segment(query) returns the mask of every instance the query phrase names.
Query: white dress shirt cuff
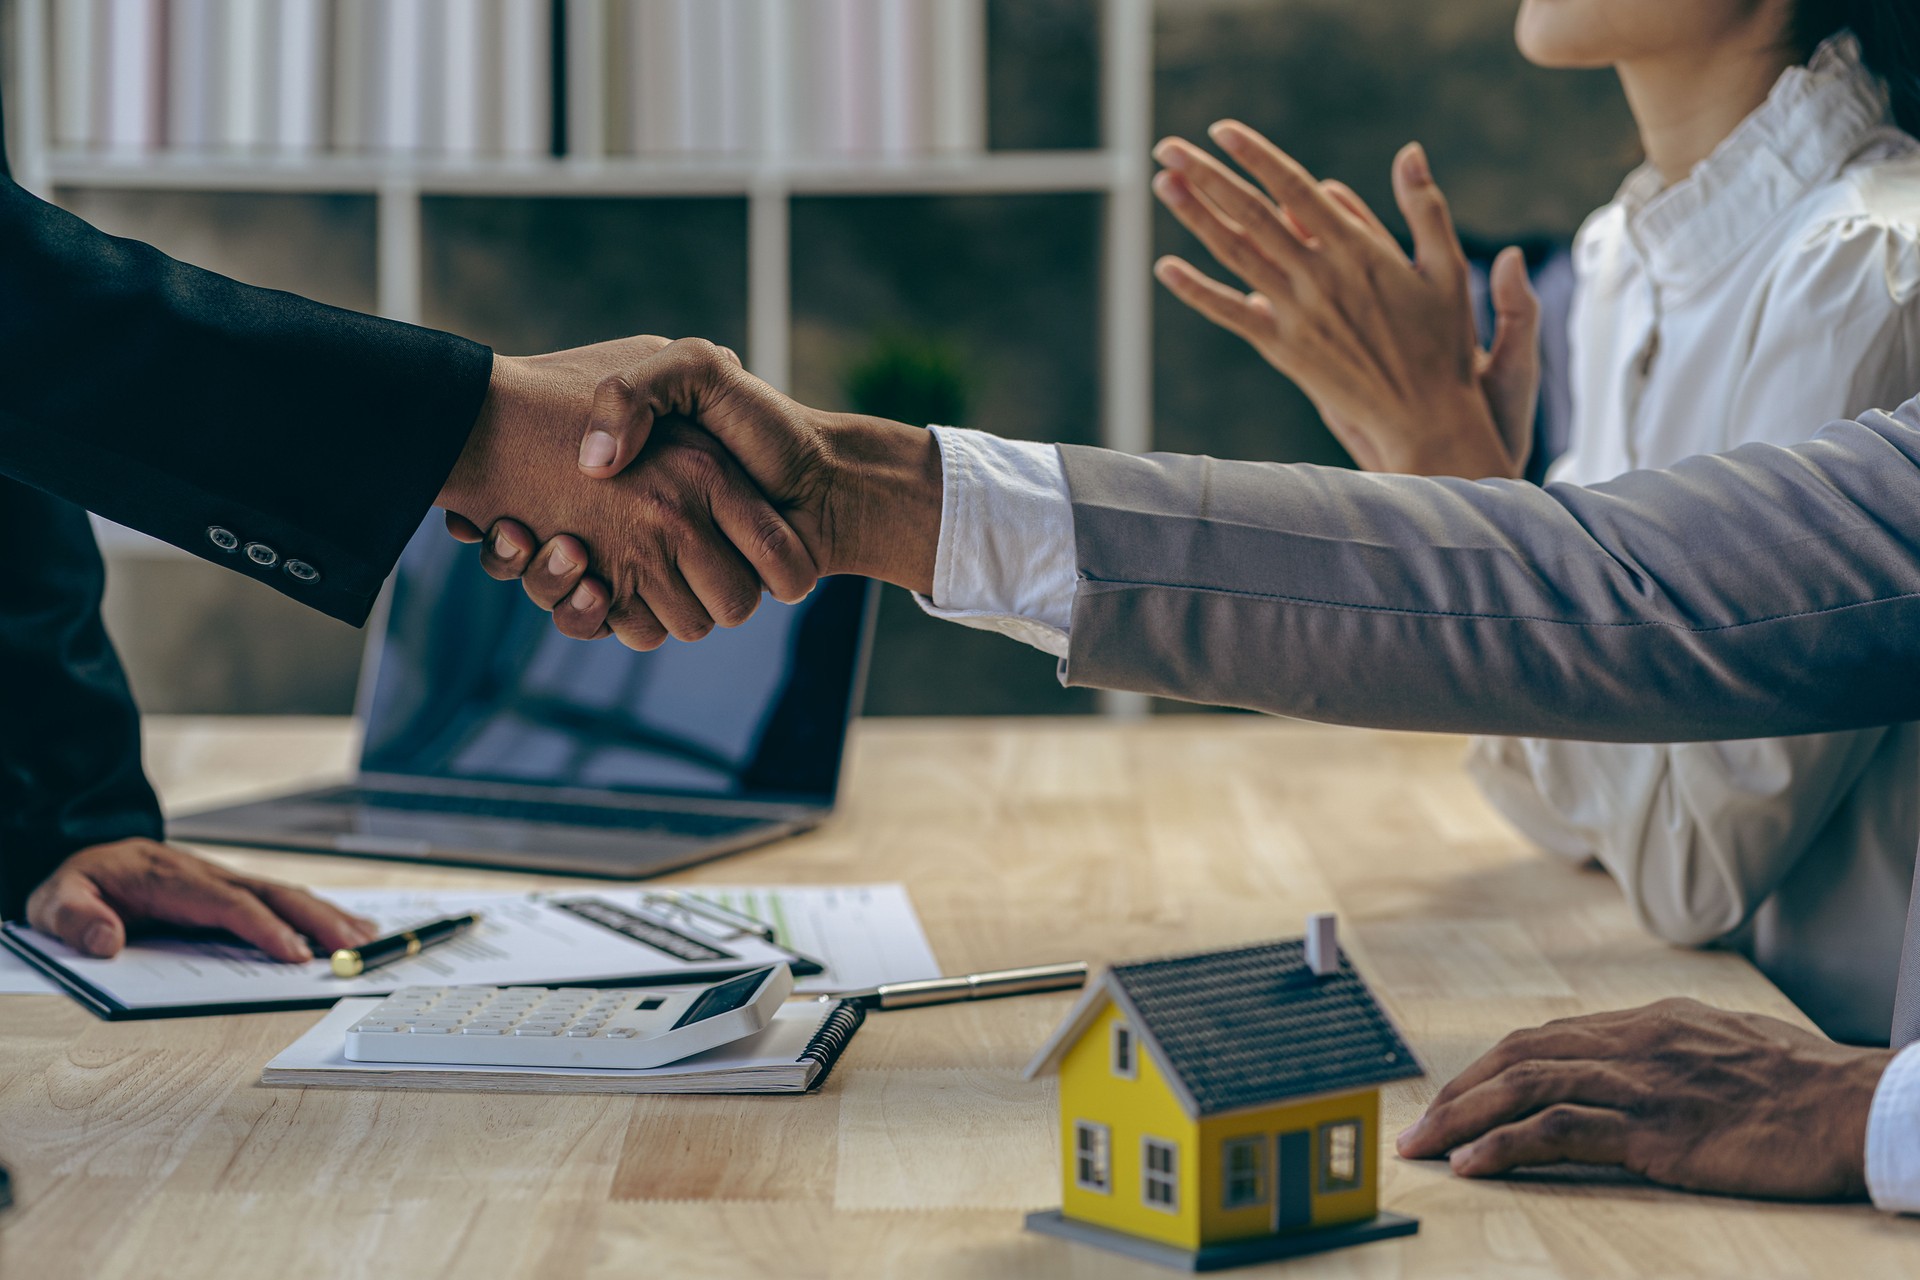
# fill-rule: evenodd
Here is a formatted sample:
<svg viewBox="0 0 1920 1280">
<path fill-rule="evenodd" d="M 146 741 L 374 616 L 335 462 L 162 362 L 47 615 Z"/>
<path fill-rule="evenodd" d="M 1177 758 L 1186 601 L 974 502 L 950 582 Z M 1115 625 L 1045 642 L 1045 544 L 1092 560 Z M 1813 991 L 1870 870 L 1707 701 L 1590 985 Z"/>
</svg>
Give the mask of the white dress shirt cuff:
<svg viewBox="0 0 1920 1280">
<path fill-rule="evenodd" d="M 1869 1193 L 1876 1207 L 1889 1212 L 1920 1213 L 1920 1043 L 1900 1051 L 1885 1069 L 1872 1100 L 1866 1142 L 1866 1177 Z"/>
<path fill-rule="evenodd" d="M 1007 440 L 984 433 L 947 427 L 932 427 L 941 453 L 943 503 L 931 599 L 916 594 L 915 599 L 928 614 L 971 627 L 996 631 L 1055 656 L 1066 657 L 1077 571 L 1069 491 L 1057 449 L 1050 445 Z"/>
</svg>

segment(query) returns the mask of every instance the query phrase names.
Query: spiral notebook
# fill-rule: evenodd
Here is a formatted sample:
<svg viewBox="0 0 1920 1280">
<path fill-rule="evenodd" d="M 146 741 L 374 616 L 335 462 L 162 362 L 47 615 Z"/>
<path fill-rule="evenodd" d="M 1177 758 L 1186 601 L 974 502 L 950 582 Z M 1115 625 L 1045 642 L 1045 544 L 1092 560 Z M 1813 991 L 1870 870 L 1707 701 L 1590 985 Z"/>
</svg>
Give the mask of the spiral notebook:
<svg viewBox="0 0 1920 1280">
<path fill-rule="evenodd" d="M 766 1029 L 753 1036 L 662 1067 L 630 1070 L 368 1063 L 347 1060 L 344 1053 L 346 1031 L 380 1000 L 344 999 L 304 1035 L 266 1065 L 260 1079 L 265 1085 L 504 1092 L 653 1094 L 688 1093 L 802 1094 L 821 1086 L 865 1017 L 865 1011 L 851 1002 L 804 1001 L 784 1004 Z"/>
</svg>

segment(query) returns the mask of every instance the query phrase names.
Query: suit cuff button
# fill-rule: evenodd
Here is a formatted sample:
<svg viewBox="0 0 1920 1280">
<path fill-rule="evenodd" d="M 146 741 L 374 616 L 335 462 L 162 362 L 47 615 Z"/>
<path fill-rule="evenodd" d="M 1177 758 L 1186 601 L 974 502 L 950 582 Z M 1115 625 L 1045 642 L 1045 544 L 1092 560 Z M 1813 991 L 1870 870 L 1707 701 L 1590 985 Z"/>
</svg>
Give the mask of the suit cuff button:
<svg viewBox="0 0 1920 1280">
<path fill-rule="evenodd" d="M 221 551 L 230 553 L 238 549 L 241 542 L 235 533 L 224 527 L 216 525 L 208 527 L 206 534 L 209 542 Z"/>
<path fill-rule="evenodd" d="M 269 546 L 259 542 L 251 542 L 245 545 L 245 554 L 250 561 L 264 568 L 272 568 L 279 560 L 279 553 Z"/>
<path fill-rule="evenodd" d="M 303 583 L 310 583 L 317 582 L 321 576 L 320 572 L 314 567 L 303 560 L 295 559 L 290 559 L 285 562 L 284 569 L 290 576 Z"/>
</svg>

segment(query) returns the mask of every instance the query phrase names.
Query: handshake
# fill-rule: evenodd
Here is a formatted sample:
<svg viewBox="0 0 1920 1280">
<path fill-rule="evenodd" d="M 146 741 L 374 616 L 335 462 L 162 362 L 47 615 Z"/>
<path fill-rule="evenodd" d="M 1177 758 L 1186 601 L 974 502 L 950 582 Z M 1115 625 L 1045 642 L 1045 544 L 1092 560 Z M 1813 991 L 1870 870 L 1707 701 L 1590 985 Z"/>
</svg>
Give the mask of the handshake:
<svg viewBox="0 0 1920 1280">
<path fill-rule="evenodd" d="M 496 579 L 518 578 L 563 634 L 585 640 L 612 634 L 633 649 L 653 649 L 670 637 L 690 641 L 748 620 L 764 589 L 786 603 L 801 600 L 827 574 L 856 574 L 930 592 L 943 498 L 939 453 L 931 432 L 884 419 L 818 411 L 796 403 L 745 371 L 731 351 L 706 341 L 635 337 L 536 357 L 495 357 L 490 387 L 474 429 L 434 505 L 444 508 L 450 533 L 466 542 L 485 541 L 481 563 Z"/>
</svg>

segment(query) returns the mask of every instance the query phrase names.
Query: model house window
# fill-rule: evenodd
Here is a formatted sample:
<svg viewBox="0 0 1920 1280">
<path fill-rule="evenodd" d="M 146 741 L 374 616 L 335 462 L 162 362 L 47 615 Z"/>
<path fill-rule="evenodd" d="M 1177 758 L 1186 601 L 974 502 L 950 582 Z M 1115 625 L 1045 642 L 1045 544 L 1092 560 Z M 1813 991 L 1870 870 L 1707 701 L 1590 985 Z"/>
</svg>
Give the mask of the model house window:
<svg viewBox="0 0 1920 1280">
<path fill-rule="evenodd" d="M 1361 1125 L 1357 1119 L 1322 1125 L 1319 1130 L 1321 1161 L 1320 1190 L 1324 1192 L 1351 1190 L 1361 1185 L 1359 1144 Z"/>
<path fill-rule="evenodd" d="M 1107 1126 L 1081 1121 L 1075 1121 L 1075 1183 L 1080 1189 L 1108 1194 L 1111 1188 L 1110 1169 L 1110 1131 Z"/>
<path fill-rule="evenodd" d="M 1178 1206 L 1177 1173 L 1177 1149 L 1173 1144 L 1153 1138 L 1144 1138 L 1142 1148 L 1142 1200 L 1148 1206 L 1171 1212 L 1176 1211 Z"/>
<path fill-rule="evenodd" d="M 1111 1030 L 1111 1062 L 1113 1075 L 1122 1078 L 1134 1080 L 1137 1076 L 1137 1049 L 1134 1035 L 1129 1025 L 1123 1021 L 1114 1021 Z"/>
<path fill-rule="evenodd" d="M 1222 1148 L 1223 1174 L 1223 1208 L 1230 1210 L 1259 1205 L 1264 1202 L 1262 1168 L 1266 1139 L 1259 1137 L 1226 1140 Z"/>
</svg>

